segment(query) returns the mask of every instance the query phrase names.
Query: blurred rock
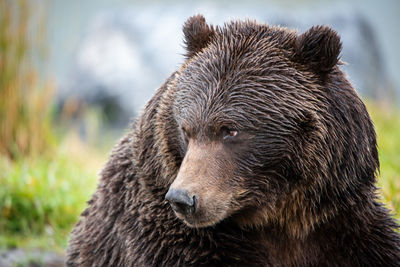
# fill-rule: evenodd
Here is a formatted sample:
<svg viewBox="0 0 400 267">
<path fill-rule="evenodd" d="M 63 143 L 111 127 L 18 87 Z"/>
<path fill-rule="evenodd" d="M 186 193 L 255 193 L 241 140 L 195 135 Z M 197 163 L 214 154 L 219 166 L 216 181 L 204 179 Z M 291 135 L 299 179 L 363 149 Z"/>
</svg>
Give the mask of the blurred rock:
<svg viewBox="0 0 400 267">
<path fill-rule="evenodd" d="M 351 81 L 360 95 L 374 99 L 384 99 L 392 97 L 394 93 L 387 74 L 385 68 L 384 60 L 381 53 L 380 47 L 372 26 L 367 19 L 357 12 L 343 12 L 339 14 L 322 14 L 317 15 L 309 14 L 305 14 L 301 17 L 287 21 L 285 20 L 276 20 L 276 23 L 291 28 L 297 28 L 304 31 L 313 25 L 328 25 L 337 31 L 341 37 L 343 47 L 341 55 L 341 60 L 345 63 L 341 68 L 347 74 L 350 81 Z"/>
<path fill-rule="evenodd" d="M 245 18 L 244 14 L 259 21 L 299 29 L 301 33 L 313 25 L 320 24 L 326 24 L 337 30 L 341 36 L 343 44 L 342 59 L 346 63 L 342 68 L 346 72 L 360 94 L 372 98 L 390 98 L 393 92 L 389 92 L 389 80 L 386 74 L 378 40 L 376 39 L 373 29 L 366 18 L 354 11 L 345 11 L 338 9 L 324 10 L 324 12 L 308 11 L 292 13 L 268 9 L 234 6 L 225 9 L 209 3 L 202 6 L 194 7 L 184 3 L 169 9 L 165 4 L 159 4 L 155 7 L 146 7 L 124 10 L 117 9 L 98 15 L 91 25 L 78 48 L 74 62 L 74 67 L 67 84 L 61 85 L 62 90 L 60 96 L 62 103 L 71 96 L 86 104 L 100 107 L 111 126 L 125 127 L 130 117 L 135 116 L 158 87 L 169 74 L 178 68 L 183 61 L 183 55 L 181 26 L 188 16 L 198 13 L 203 13 L 209 23 L 219 24 L 232 18 Z"/>
<path fill-rule="evenodd" d="M 4 251 L 0 252 L 0 266 L 3 267 L 26 266 L 31 267 L 59 267 L 64 266 L 64 259 L 63 255 L 54 252 L 50 252 L 37 250 L 33 250 L 29 251 L 21 249 L 14 249 L 12 250 Z"/>
</svg>

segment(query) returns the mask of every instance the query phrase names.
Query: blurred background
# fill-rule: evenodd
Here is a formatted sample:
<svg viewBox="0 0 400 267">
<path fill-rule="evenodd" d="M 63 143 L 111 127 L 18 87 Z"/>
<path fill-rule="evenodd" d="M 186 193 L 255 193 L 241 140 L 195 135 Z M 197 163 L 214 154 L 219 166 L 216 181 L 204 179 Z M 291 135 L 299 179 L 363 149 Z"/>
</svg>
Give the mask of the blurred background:
<svg viewBox="0 0 400 267">
<path fill-rule="evenodd" d="M 400 40 L 400 0 L 324 1 L 311 0 L 291 1 L 285 0 L 255 1 L 189 1 L 79 0 L 0 0 L 0 266 L 12 266 L 16 263 L 31 264 L 39 260 L 43 264 L 60 264 L 67 242 L 67 236 L 96 187 L 98 172 L 106 160 L 112 146 L 124 133 L 131 119 L 138 115 L 146 102 L 163 82 L 184 61 L 181 26 L 188 17 L 201 12 L 211 24 L 222 25 L 224 21 L 249 18 L 268 23 L 297 29 L 300 33 L 317 24 L 329 25 L 341 34 L 343 44 L 342 59 L 346 64 L 342 67 L 367 105 L 377 130 L 381 167 L 379 182 L 381 198 L 399 219 L 400 212 L 400 51 L 398 47 Z"/>
</svg>

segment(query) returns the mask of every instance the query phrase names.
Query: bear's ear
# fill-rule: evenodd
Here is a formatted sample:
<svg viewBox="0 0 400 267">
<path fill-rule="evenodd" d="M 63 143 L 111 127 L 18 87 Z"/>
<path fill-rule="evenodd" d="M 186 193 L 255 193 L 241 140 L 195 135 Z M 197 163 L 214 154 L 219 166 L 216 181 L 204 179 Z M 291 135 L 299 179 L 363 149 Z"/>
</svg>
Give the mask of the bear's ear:
<svg viewBox="0 0 400 267">
<path fill-rule="evenodd" d="M 202 49 L 208 45 L 211 40 L 213 35 L 214 35 L 214 31 L 213 26 L 209 26 L 206 22 L 204 17 L 201 15 L 197 15 L 191 17 L 185 22 L 183 27 L 184 39 L 184 43 L 186 47 L 186 57 L 189 58 L 193 56 Z"/>
<path fill-rule="evenodd" d="M 328 74 L 338 62 L 342 46 L 340 38 L 336 32 L 327 26 L 313 26 L 306 32 L 298 36 L 295 42 L 295 60 L 310 67 L 314 71 L 319 74 Z"/>
</svg>

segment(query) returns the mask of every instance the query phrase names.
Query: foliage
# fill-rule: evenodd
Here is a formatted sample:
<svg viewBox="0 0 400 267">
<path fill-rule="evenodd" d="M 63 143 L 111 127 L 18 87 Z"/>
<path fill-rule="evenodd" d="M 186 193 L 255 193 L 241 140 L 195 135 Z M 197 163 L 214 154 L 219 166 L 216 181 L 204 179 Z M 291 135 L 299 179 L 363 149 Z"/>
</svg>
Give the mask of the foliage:
<svg viewBox="0 0 400 267">
<path fill-rule="evenodd" d="M 400 110 L 388 103 L 378 103 L 368 102 L 367 106 L 370 114 L 374 122 L 375 128 L 377 133 L 380 164 L 380 173 L 378 179 L 378 183 L 381 188 L 382 195 L 389 208 L 395 213 L 396 218 L 400 219 Z"/>
<path fill-rule="evenodd" d="M 66 137 L 54 157 L 50 159 L 46 156 L 39 156 L 35 158 L 22 158 L 12 161 L 5 157 L 0 157 L 0 215 L 0 248 L 5 246 L 10 247 L 23 245 L 44 247 L 61 248 L 66 246 L 66 238 L 70 230 L 85 207 L 86 202 L 94 191 L 96 184 L 96 174 L 104 160 L 99 152 L 95 152 L 80 141 L 75 137 Z"/>
<path fill-rule="evenodd" d="M 81 142 L 79 138 L 56 134 L 61 127 L 57 127 L 51 112 L 53 103 L 53 86 L 43 75 L 43 65 L 46 59 L 45 32 L 45 17 L 43 12 L 41 2 L 26 0 L 0 0 L 0 234 L 0 248 L 19 246 L 43 247 L 50 248 L 66 246 L 66 237 L 94 190 L 96 182 L 96 173 L 100 167 L 100 162 L 104 161 L 100 154 Z M 42 66 L 40 76 L 38 70 Z"/>
</svg>

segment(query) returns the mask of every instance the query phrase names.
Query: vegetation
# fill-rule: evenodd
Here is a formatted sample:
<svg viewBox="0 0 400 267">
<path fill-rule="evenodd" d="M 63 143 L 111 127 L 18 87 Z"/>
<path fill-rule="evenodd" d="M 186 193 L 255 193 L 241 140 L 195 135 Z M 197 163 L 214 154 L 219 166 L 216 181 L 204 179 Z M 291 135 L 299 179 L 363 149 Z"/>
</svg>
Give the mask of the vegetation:
<svg viewBox="0 0 400 267">
<path fill-rule="evenodd" d="M 47 153 L 54 140 L 50 127 L 50 106 L 53 89 L 51 82 L 41 80 L 36 67 L 45 57 L 43 16 L 38 12 L 33 16 L 30 12 L 29 1 L 16 1 L 0 0 L 0 153 L 12 159 L 21 156 L 31 155 L 35 153 Z"/>
<path fill-rule="evenodd" d="M 0 233 L 0 247 L 15 247 L 20 246 L 54 248 L 64 248 L 66 244 L 66 238 L 71 228 L 77 221 L 79 215 L 85 207 L 86 202 L 94 191 L 96 184 L 96 173 L 100 170 L 106 152 L 102 158 L 100 152 L 92 150 L 73 135 L 65 138 L 51 158 L 44 156 L 38 156 L 34 158 L 22 158 L 12 161 L 4 157 L 0 157 Z"/>
<path fill-rule="evenodd" d="M 98 152 L 94 153 L 76 138 L 71 138 L 75 135 L 57 135 L 52 120 L 53 86 L 50 80 L 40 76 L 36 66 L 45 62 L 45 39 L 44 16 L 40 9 L 34 7 L 35 2 L 27 0 L 10 1 L 0 0 L 0 234 L 0 248 L 25 245 L 54 247 L 65 247 L 65 240 L 68 233 L 95 187 L 96 173 L 100 166 Z"/>
<path fill-rule="evenodd" d="M 387 103 L 378 103 L 368 102 L 368 110 L 374 122 L 378 140 L 378 147 L 380 162 L 380 173 L 378 179 L 378 183 L 381 188 L 381 191 L 384 201 L 390 209 L 394 212 L 397 219 L 400 219 L 400 111 L 398 108 L 394 107 Z"/>
</svg>

